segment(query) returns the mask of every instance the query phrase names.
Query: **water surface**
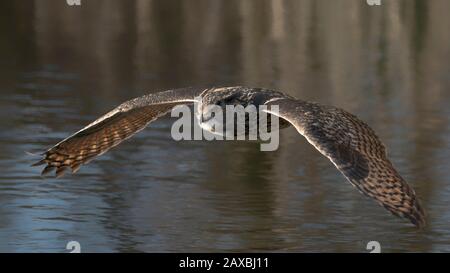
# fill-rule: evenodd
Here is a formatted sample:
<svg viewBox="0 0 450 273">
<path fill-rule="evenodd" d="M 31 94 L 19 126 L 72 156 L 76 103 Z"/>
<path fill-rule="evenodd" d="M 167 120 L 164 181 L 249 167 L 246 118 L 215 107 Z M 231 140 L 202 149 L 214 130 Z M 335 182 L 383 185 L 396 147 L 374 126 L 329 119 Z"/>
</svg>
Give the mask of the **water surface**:
<svg viewBox="0 0 450 273">
<path fill-rule="evenodd" d="M 378 240 L 384 252 L 450 252 L 450 168 L 450 31 L 449 2 L 444 0 L 422 1 L 384 1 L 381 7 L 370 7 L 358 0 L 327 1 L 194 1 L 82 1 L 82 7 L 68 7 L 61 1 L 2 1 L 0 11 L 0 246 L 1 252 L 64 252 L 67 241 L 78 240 L 84 252 L 257 251 L 284 252 L 366 252 L 367 241 Z M 428 213 L 429 226 L 420 232 L 405 221 L 392 216 L 372 201 L 360 195 L 331 164 L 291 128 L 282 131 L 280 148 L 274 152 L 259 152 L 259 143 L 245 142 L 172 141 L 170 134 L 171 118 L 162 118 L 134 137 L 83 168 L 75 175 L 67 175 L 61 179 L 42 178 L 39 169 L 29 167 L 37 158 L 24 153 L 43 151 L 125 100 L 148 93 L 179 87 L 207 85 L 223 86 L 244 85 L 277 89 L 299 98 L 338 106 L 356 114 L 372 126 L 388 147 L 390 158 L 403 176 L 415 189 Z"/>
</svg>

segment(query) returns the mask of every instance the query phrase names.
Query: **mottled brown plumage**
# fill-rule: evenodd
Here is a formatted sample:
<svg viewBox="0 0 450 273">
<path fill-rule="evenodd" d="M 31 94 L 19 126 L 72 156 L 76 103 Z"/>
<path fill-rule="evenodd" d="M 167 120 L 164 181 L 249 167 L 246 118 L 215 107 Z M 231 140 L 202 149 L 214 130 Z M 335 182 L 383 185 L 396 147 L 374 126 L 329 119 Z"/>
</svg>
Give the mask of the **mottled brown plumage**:
<svg viewBox="0 0 450 273">
<path fill-rule="evenodd" d="M 200 89 L 185 88 L 187 89 L 170 90 L 156 94 L 152 94 L 128 101 L 122 104 L 115 109 L 101 117 L 73 135 L 65 139 L 48 150 L 44 154 L 44 158 L 32 166 L 47 164 L 41 174 L 44 175 L 54 170 L 57 177 L 61 177 L 70 167 L 73 173 L 77 172 L 81 165 L 86 164 L 95 157 L 99 156 L 146 127 L 151 122 L 164 115 L 170 111 L 174 106 L 187 103 L 192 102 L 194 97 L 200 94 Z"/>
<path fill-rule="evenodd" d="M 388 159 L 385 147 L 370 127 L 355 116 L 341 109 L 289 98 L 274 101 L 270 103 L 279 106 L 279 116 L 288 121 L 318 150 L 324 155 L 329 158 L 350 182 L 354 186 L 363 194 L 374 199 L 381 205 L 395 215 L 407 218 L 416 226 L 421 227 L 425 225 L 425 213 L 413 190 L 396 171 Z"/>
<path fill-rule="evenodd" d="M 74 172 L 94 158 L 104 153 L 141 130 L 152 121 L 167 113 L 176 105 L 194 102 L 195 97 L 200 96 L 203 104 L 215 104 L 223 107 L 230 104 L 239 104 L 245 106 L 249 104 L 260 105 L 278 105 L 279 112 L 267 112 L 278 116 L 282 119 L 280 123 L 281 127 L 291 124 L 316 148 L 331 161 L 360 192 L 374 199 L 393 214 L 409 219 L 416 226 L 421 227 L 425 226 L 425 214 L 413 190 L 396 171 L 387 156 L 385 147 L 370 127 L 353 115 L 341 109 L 295 99 L 280 92 L 265 89 L 241 87 L 227 87 L 223 88 L 197 89 L 190 88 L 173 90 L 144 96 L 124 103 L 118 107 L 87 126 L 73 135 L 65 139 L 44 153 L 44 158 L 34 165 L 47 164 L 42 173 L 43 175 L 55 169 L 57 177 L 62 176 L 69 167 Z"/>
</svg>

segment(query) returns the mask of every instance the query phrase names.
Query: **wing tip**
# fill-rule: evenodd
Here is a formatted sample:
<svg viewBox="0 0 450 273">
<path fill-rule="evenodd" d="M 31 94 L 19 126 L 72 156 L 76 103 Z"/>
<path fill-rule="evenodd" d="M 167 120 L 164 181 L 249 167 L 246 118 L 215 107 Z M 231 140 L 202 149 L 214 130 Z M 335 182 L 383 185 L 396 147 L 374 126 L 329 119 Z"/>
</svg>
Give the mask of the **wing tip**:
<svg viewBox="0 0 450 273">
<path fill-rule="evenodd" d="M 416 228 L 420 230 L 424 229 L 427 225 L 427 219 L 425 211 L 421 205 L 418 199 L 414 199 L 411 203 L 404 203 L 402 206 L 398 207 L 391 207 L 383 205 L 383 206 L 393 214 L 399 217 L 409 220 Z"/>
<path fill-rule="evenodd" d="M 30 165 L 32 167 L 34 167 L 42 165 L 47 163 L 47 160 L 44 158 Z"/>
<path fill-rule="evenodd" d="M 417 228 L 421 230 L 425 228 L 427 224 L 425 211 L 418 200 L 416 199 L 414 203 L 413 208 L 411 212 L 407 217 Z"/>
<path fill-rule="evenodd" d="M 70 168 L 71 168 L 71 172 L 73 173 L 77 172 L 81 165 L 81 164 L 68 165 L 64 164 L 60 161 L 53 161 L 50 154 L 47 152 L 45 152 L 43 158 L 29 166 L 34 167 L 40 166 L 46 164 L 44 168 L 42 170 L 40 174 L 41 178 L 46 176 L 50 173 L 54 171 L 55 171 L 55 178 L 59 178 L 63 177 L 66 171 Z"/>
</svg>

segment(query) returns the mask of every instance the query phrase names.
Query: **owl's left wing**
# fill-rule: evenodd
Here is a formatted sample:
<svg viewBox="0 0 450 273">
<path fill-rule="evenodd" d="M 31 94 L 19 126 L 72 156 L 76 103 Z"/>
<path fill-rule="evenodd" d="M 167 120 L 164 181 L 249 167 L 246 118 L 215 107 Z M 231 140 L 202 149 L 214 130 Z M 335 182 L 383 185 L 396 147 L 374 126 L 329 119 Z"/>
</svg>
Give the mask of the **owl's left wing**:
<svg viewBox="0 0 450 273">
<path fill-rule="evenodd" d="M 355 116 L 341 109 L 289 98 L 283 98 L 266 103 L 269 105 L 278 105 L 280 111 L 274 112 L 269 110 L 268 113 L 276 115 L 292 124 L 297 130 L 302 135 L 321 153 L 330 159 L 337 168 L 348 180 L 354 186 L 363 194 L 374 199 L 389 211 L 395 215 L 407 218 L 416 226 L 421 227 L 425 225 L 425 213 L 413 189 L 397 172 L 387 157 L 385 147 L 370 127 Z"/>
</svg>

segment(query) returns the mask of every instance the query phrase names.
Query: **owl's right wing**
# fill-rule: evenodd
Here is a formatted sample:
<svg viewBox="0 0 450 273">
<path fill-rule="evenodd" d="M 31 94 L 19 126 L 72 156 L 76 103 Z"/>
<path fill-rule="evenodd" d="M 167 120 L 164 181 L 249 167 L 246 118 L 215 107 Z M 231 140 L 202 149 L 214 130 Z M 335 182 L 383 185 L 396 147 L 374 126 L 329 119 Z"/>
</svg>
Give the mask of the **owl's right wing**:
<svg viewBox="0 0 450 273">
<path fill-rule="evenodd" d="M 46 151 L 42 159 L 32 166 L 47 164 L 41 173 L 43 175 L 56 169 L 56 176 L 60 178 L 69 167 L 75 173 L 81 165 L 86 164 L 94 158 L 106 152 L 146 127 L 149 123 L 166 114 L 175 106 L 182 104 L 186 104 L 193 103 L 195 98 L 201 94 L 205 89 L 195 88 L 182 88 L 146 95 L 126 102 L 120 105 L 116 108 L 88 125 L 79 131 L 65 139 Z"/>
</svg>

